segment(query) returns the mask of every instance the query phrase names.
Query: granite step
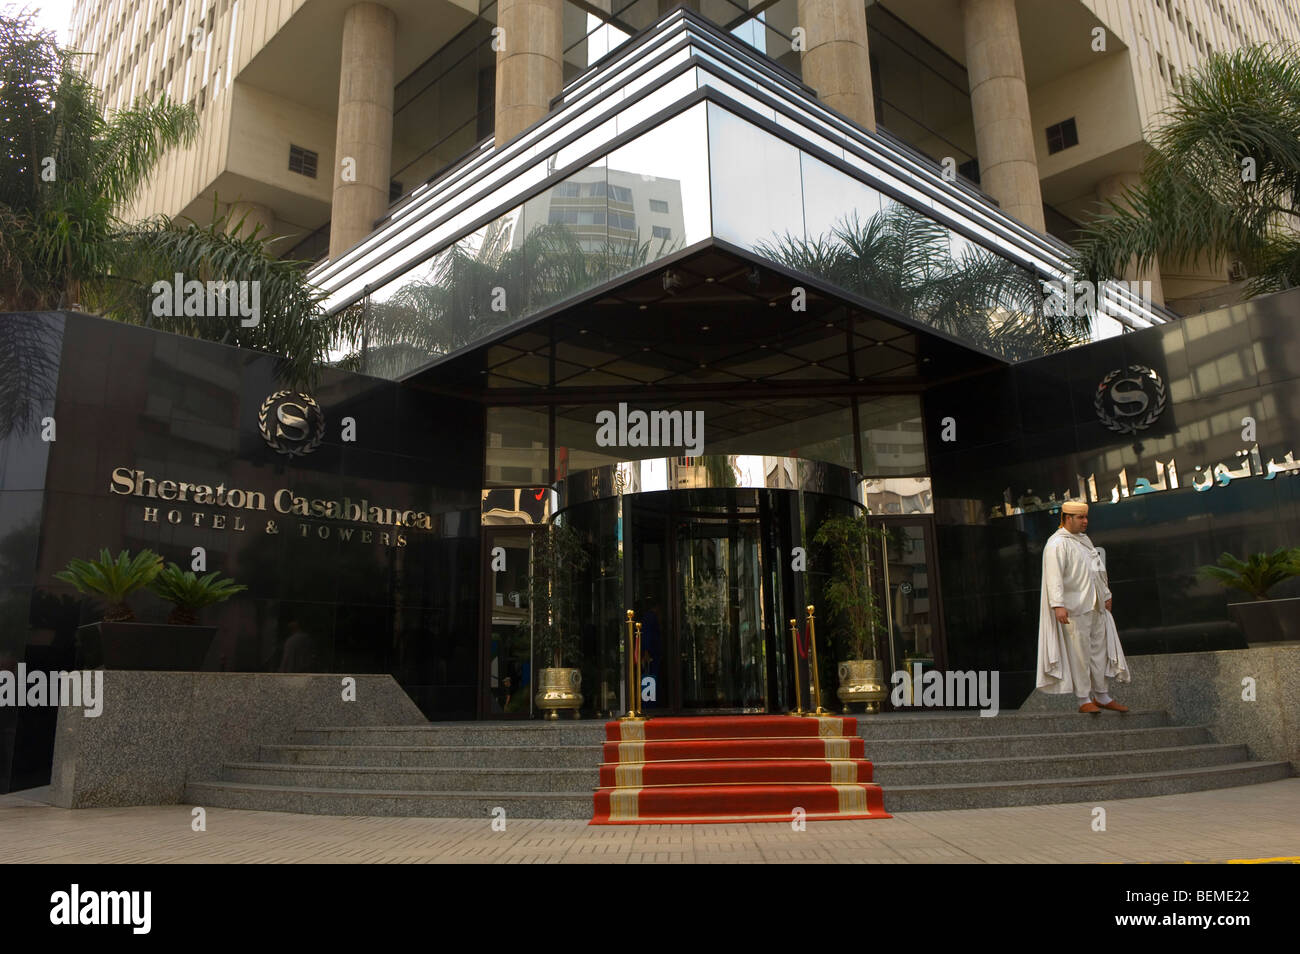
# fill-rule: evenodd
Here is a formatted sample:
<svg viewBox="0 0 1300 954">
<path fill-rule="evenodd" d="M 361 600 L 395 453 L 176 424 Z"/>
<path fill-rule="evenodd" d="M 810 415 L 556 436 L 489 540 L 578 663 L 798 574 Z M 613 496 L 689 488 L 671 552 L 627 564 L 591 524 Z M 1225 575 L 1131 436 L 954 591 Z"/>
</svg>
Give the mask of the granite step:
<svg viewBox="0 0 1300 954">
<path fill-rule="evenodd" d="M 1163 748 L 1033 756 L 1029 757 L 960 759 L 902 762 L 873 761 L 874 780 L 889 792 L 896 786 L 928 784 L 980 782 L 1142 774 L 1151 772 L 1242 763 L 1249 760 L 1245 744 L 1207 744 Z"/>
<path fill-rule="evenodd" d="M 1085 731 L 1128 731 L 1133 729 L 1163 727 L 1170 725 L 1168 713 L 1158 710 L 1135 710 L 1125 713 L 1082 714 L 1077 712 L 1029 712 L 1009 711 L 990 717 L 979 716 L 977 711 L 926 710 L 915 712 L 894 712 L 871 716 L 858 716 L 857 728 L 859 736 L 870 742 L 879 739 L 979 737 Z"/>
<path fill-rule="evenodd" d="M 882 762 L 894 762 L 1029 756 L 1129 750 L 1204 744 L 1214 741 L 1206 726 L 1167 726 L 1123 732 L 1103 731 L 921 739 L 878 739 L 864 741 L 865 757 Z"/>
<path fill-rule="evenodd" d="M 187 803 L 206 807 L 347 816 L 483 818 L 485 824 L 491 820 L 495 809 L 504 809 L 507 818 L 560 819 L 591 819 L 593 807 L 593 791 L 577 793 L 475 792 L 451 791 L 404 791 L 282 786 L 226 781 L 189 783 L 184 795 Z"/>
<path fill-rule="evenodd" d="M 466 722 L 395 726 L 374 726 L 314 727 L 295 730 L 292 742 L 302 744 L 365 745 L 492 745 L 599 745 L 605 738 L 604 722 L 570 722 L 548 723 L 538 721 L 499 724 Z"/>
<path fill-rule="evenodd" d="M 1120 775 L 920 785 L 883 786 L 886 809 L 893 813 L 948 810 L 1078 802 L 1103 802 L 1111 800 L 1183 793 L 1256 784 L 1290 777 L 1290 762 L 1240 762 L 1225 765 Z"/>
<path fill-rule="evenodd" d="M 445 746 L 317 745 L 261 745 L 259 759 L 273 763 L 348 766 L 388 766 L 493 768 L 588 768 L 599 765 L 601 758 L 601 745 L 475 746 L 449 745 Z"/>
<path fill-rule="evenodd" d="M 588 794 L 599 785 L 599 769 L 594 765 L 584 768 L 492 768 L 276 764 L 260 762 L 228 763 L 224 768 L 222 780 L 272 786 L 292 787 L 397 791 L 462 792 L 563 792 Z"/>
</svg>

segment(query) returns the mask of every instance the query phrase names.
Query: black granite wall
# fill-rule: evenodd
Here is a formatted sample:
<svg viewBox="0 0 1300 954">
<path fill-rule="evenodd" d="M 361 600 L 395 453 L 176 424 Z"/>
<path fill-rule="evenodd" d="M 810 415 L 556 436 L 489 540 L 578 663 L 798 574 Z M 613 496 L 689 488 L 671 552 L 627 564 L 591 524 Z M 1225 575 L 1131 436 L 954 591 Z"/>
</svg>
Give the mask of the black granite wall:
<svg viewBox="0 0 1300 954">
<path fill-rule="evenodd" d="M 55 442 L 13 427 L 0 443 L 0 666 L 67 670 L 74 665 L 76 625 L 98 619 L 101 605 L 52 578 L 72 558 L 148 547 L 189 569 L 194 546 L 206 548 L 206 564 L 250 588 L 228 602 L 202 611 L 201 620 L 220 629 L 203 668 L 216 671 L 286 671 L 392 673 L 430 717 L 471 717 L 475 714 L 483 419 L 480 407 L 374 378 L 326 370 L 314 387 L 290 387 L 279 380 L 270 356 L 75 314 L 0 317 L 0 335 L 22 326 L 58 355 L 54 400 Z M 267 397 L 285 387 L 310 393 L 324 413 L 326 428 L 319 446 L 302 456 L 284 456 L 267 445 L 259 431 L 259 412 Z M 254 491 L 265 495 L 266 510 L 242 509 L 110 493 L 118 467 L 153 478 Z M 281 512 L 274 507 L 278 490 L 310 500 L 360 501 L 388 509 L 428 513 L 429 528 L 402 528 Z M 54 710 L 19 710 L 19 717 L 49 721 L 15 731 L 9 779 L 0 767 L 0 791 L 40 784 L 47 780 Z M 147 592 L 130 599 L 139 620 L 162 621 L 171 607 Z M 355 440 L 344 440 L 343 419 L 355 421 Z M 11 405 L 11 378 L 0 383 Z M 29 415 L 50 413 L 31 405 Z"/>
<path fill-rule="evenodd" d="M 1198 491 L 1192 486 L 1196 465 L 1240 470 L 1244 460 L 1236 452 L 1257 442 L 1263 462 L 1300 452 L 1300 290 L 1107 340 L 933 389 L 924 399 L 935 500 L 940 573 L 951 667 L 1001 669 L 1004 705 L 1017 705 L 1033 690 L 1043 545 L 1059 524 L 1059 515 L 1043 511 L 992 517 L 1008 489 L 1013 505 L 1078 493 L 1078 476 L 1094 475 L 1102 503 L 1091 504 L 1089 537 L 1107 552 L 1116 621 L 1127 653 L 1176 652 L 1245 647 L 1242 635 L 1229 616 L 1228 602 L 1249 598 L 1199 577 L 1195 571 L 1226 551 L 1238 556 L 1300 544 L 1300 473 L 1242 477 Z M 1150 427 L 1134 435 L 1107 430 L 1094 407 L 1099 385 L 1112 371 L 1135 365 L 1156 370 L 1165 385 L 1166 407 Z M 1157 482 L 1157 462 L 1176 461 L 1181 488 L 1134 495 L 1138 476 Z M 1123 468 L 1131 496 L 1109 502 Z M 1300 579 L 1275 588 L 1274 597 L 1300 596 Z M 1244 440 L 1242 418 L 1256 419 L 1256 441 Z M 954 419 L 957 440 L 943 442 L 944 417 Z"/>
</svg>

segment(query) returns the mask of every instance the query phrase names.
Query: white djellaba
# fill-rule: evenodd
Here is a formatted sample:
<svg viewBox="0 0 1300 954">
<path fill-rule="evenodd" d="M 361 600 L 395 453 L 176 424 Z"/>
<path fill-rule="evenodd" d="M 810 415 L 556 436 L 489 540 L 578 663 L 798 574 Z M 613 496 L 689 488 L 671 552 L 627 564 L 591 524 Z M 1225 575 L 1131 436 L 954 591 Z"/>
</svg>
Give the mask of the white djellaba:
<svg viewBox="0 0 1300 954">
<path fill-rule="evenodd" d="M 1076 534 L 1062 527 L 1049 539 L 1044 552 L 1044 573 L 1041 588 L 1039 637 L 1037 671 L 1037 688 L 1047 694 L 1076 694 L 1063 624 L 1057 621 L 1048 597 L 1049 573 L 1055 571 L 1056 549 L 1064 547 L 1068 569 L 1061 580 L 1067 593 L 1071 590 L 1084 591 L 1086 581 L 1094 581 L 1106 590 L 1104 556 L 1084 533 Z M 1124 683 L 1131 682 L 1131 677 L 1112 613 L 1102 608 L 1106 631 L 1105 677 Z M 1072 613 L 1080 610 L 1070 606 L 1068 594 L 1064 605 Z M 1082 676 L 1085 683 L 1089 683 L 1089 674 L 1085 672 Z"/>
</svg>

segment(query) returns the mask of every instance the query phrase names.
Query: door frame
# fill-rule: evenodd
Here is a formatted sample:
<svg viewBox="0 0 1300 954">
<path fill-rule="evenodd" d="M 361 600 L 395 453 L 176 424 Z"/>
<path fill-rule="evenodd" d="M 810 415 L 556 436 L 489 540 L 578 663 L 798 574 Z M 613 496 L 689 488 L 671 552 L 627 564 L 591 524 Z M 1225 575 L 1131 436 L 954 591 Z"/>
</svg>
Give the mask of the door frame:
<svg viewBox="0 0 1300 954">
<path fill-rule="evenodd" d="M 524 720 L 533 718 L 533 702 L 531 697 L 526 711 L 515 713 L 492 713 L 490 688 L 488 682 L 490 672 L 492 611 L 495 606 L 495 573 L 491 569 L 491 553 L 497 539 L 503 536 L 527 535 L 530 539 L 529 548 L 530 560 L 532 551 L 532 537 L 546 526 L 527 524 L 482 525 L 480 566 L 485 568 L 480 577 L 480 610 L 478 628 L 478 673 L 476 697 L 476 718 L 482 720 Z M 536 676 L 535 661 L 529 652 L 530 694 L 534 693 Z"/>
</svg>

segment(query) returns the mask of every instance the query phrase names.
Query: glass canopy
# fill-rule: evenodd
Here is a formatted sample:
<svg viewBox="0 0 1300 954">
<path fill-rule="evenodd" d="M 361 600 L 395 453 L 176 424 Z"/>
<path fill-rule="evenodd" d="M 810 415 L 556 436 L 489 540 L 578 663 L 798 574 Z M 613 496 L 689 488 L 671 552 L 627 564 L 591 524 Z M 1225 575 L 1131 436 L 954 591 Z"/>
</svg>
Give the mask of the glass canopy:
<svg viewBox="0 0 1300 954">
<path fill-rule="evenodd" d="M 1027 359 L 1167 319 L 1115 285 L 1104 290 L 1093 313 L 1070 317 L 1052 315 L 1043 283 L 1067 278 L 1069 247 L 1004 215 L 992 200 L 964 182 L 948 180 L 934 163 L 886 135 L 866 132 L 824 107 L 795 76 L 688 10 L 677 9 L 572 80 L 548 117 L 499 148 L 487 143 L 460 166 L 411 192 L 362 243 L 314 271 L 311 279 L 326 291 L 328 312 L 364 308 L 364 330 L 351 344 L 359 371 L 398 380 L 460 352 L 517 333 L 545 314 L 710 246 L 774 265 L 791 279 L 767 304 L 786 308 L 797 323 L 802 282 L 842 294 L 844 301 L 909 330 L 931 330 L 1004 361 Z"/>
</svg>

